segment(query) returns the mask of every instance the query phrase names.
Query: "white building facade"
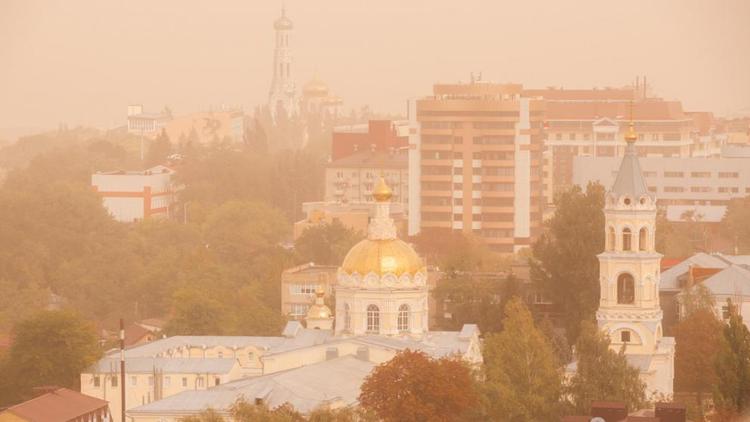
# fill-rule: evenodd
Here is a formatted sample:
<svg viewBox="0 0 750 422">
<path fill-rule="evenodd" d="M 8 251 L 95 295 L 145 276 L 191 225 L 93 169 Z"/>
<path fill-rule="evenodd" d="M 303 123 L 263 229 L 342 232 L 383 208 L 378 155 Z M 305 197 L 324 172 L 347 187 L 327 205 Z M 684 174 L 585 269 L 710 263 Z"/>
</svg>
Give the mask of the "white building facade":
<svg viewBox="0 0 750 422">
<path fill-rule="evenodd" d="M 274 22 L 275 40 L 273 74 L 271 86 L 269 94 L 268 105 L 273 116 L 276 117 L 277 113 L 282 110 L 288 115 L 296 114 L 298 110 L 298 104 L 296 98 L 296 88 L 291 75 L 292 61 L 292 56 L 291 49 L 289 45 L 289 38 L 293 29 L 293 22 L 286 16 L 284 7 L 282 9 L 282 16 Z"/>
<path fill-rule="evenodd" d="M 152 217 L 164 218 L 169 216 L 171 207 L 175 200 L 172 177 L 175 172 L 171 168 L 161 165 L 142 171 L 130 171 L 98 172 L 92 175 L 91 183 L 94 190 L 101 196 L 104 206 L 115 220 L 122 222 L 133 222 Z"/>
</svg>

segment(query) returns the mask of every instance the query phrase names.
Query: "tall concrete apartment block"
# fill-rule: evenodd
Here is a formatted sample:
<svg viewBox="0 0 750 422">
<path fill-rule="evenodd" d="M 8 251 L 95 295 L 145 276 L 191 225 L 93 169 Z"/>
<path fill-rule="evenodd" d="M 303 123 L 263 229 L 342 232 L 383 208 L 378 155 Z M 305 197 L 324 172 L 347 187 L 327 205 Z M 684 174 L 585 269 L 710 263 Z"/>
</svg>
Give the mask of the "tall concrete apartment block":
<svg viewBox="0 0 750 422">
<path fill-rule="evenodd" d="M 436 84 L 433 88 L 433 95 L 410 102 L 409 170 L 410 190 L 409 234 L 413 235 L 423 230 L 437 228 L 457 230 L 481 236 L 494 251 L 511 253 L 529 245 L 540 230 L 542 222 L 542 169 L 544 101 L 523 96 L 523 86 L 515 84 L 498 84 L 480 81 L 464 84 Z"/>
</svg>

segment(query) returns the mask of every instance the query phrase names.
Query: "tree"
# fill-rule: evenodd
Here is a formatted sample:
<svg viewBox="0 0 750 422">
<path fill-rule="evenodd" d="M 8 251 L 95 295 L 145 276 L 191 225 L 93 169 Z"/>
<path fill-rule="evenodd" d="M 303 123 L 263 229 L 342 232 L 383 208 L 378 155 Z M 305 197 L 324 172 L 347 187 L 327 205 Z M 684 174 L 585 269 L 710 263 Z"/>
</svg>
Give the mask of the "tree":
<svg viewBox="0 0 750 422">
<path fill-rule="evenodd" d="M 635 409 L 639 408 L 645 403 L 645 384 L 640 380 L 638 369 L 629 366 L 623 350 L 616 352 L 610 349 L 610 341 L 606 334 L 602 333 L 593 322 L 583 321 L 575 349 L 576 371 L 569 381 L 565 389 L 566 394 L 570 399 L 577 412 L 581 413 L 588 412 L 592 401 L 622 401 L 628 404 L 630 408 Z"/>
<path fill-rule="evenodd" d="M 322 265 L 340 265 L 346 254 L 357 242 L 363 238 L 362 234 L 344 226 L 339 220 L 335 219 L 330 223 L 324 223 L 306 228 L 295 243 L 295 249 L 303 261 L 308 262 L 312 262 Z"/>
<path fill-rule="evenodd" d="M 502 332 L 488 336 L 484 349 L 486 382 L 490 396 L 488 400 L 489 405 L 488 416 L 494 420 L 518 421 L 541 420 L 555 420 L 559 415 L 559 405 L 562 383 L 560 367 L 553 352 L 552 347 L 541 331 L 536 328 L 531 314 L 520 298 L 513 298 L 506 306 Z"/>
<path fill-rule="evenodd" d="M 286 403 L 271 410 L 266 404 L 252 404 L 240 397 L 231 407 L 230 412 L 234 421 L 239 422 L 302 422 L 306 419 L 290 405 Z"/>
<path fill-rule="evenodd" d="M 162 129 L 159 135 L 154 140 L 150 142 L 145 159 L 145 163 L 146 167 L 151 167 L 159 164 L 163 164 L 171 152 L 172 148 L 171 142 L 164 128 Z"/>
<path fill-rule="evenodd" d="M 457 358 L 432 359 L 422 352 L 407 350 L 397 353 L 393 359 L 376 367 L 364 381 L 359 399 L 360 404 L 366 411 L 370 411 L 384 422 L 461 421 L 480 400 L 469 368 Z"/>
<path fill-rule="evenodd" d="M 722 221 L 721 228 L 726 237 L 734 241 L 735 249 L 735 253 L 740 254 L 746 254 L 750 253 L 750 196 L 745 196 L 747 197 L 734 199 L 729 202 L 726 213 Z"/>
<path fill-rule="evenodd" d="M 728 299 L 729 315 L 729 322 L 723 329 L 723 336 L 724 340 L 717 357 L 716 364 L 716 371 L 719 381 L 714 396 L 714 402 L 721 413 L 727 415 L 738 415 L 750 409 L 750 335 L 736 306 Z"/>
<path fill-rule="evenodd" d="M 227 326 L 227 318 L 224 306 L 218 301 L 210 297 L 204 292 L 194 289 L 183 289 L 176 292 L 174 296 L 173 316 L 168 322 L 165 328 L 165 333 L 170 336 L 177 335 L 221 335 L 225 333 Z"/>
<path fill-rule="evenodd" d="M 555 200 L 556 209 L 554 217 L 548 221 L 546 230 L 533 245 L 532 250 L 534 259 L 530 260 L 532 278 L 546 295 L 553 298 L 563 311 L 566 331 L 571 344 L 577 338 L 581 321 L 592 320 L 599 303 L 599 263 L 596 256 L 604 250 L 604 216 L 602 211 L 604 203 L 604 188 L 599 184 L 589 184 L 584 192 L 577 186 L 557 196 Z"/>
<path fill-rule="evenodd" d="M 519 294 L 519 283 L 512 274 L 504 278 L 500 276 L 486 276 L 463 272 L 450 272 L 440 279 L 432 293 L 439 307 L 444 307 L 437 314 L 439 323 L 442 329 L 451 330 L 459 330 L 464 324 L 471 323 L 477 324 L 483 333 L 499 332 L 502 328 L 502 317 L 505 304 L 513 297 Z M 447 312 L 451 317 L 444 317 Z"/>
<path fill-rule="evenodd" d="M 0 402 L 7 404 L 17 400 L 30 398 L 31 388 L 44 385 L 55 385 L 75 389 L 79 389 L 80 373 L 99 358 L 102 353 L 98 345 L 98 339 L 93 325 L 81 318 L 77 313 L 70 311 L 43 311 L 17 324 L 14 328 L 14 341 L 9 352 L 7 364 L 8 373 L 0 378 L 0 384 L 4 384 L 0 391 L 10 392 Z"/>
<path fill-rule="evenodd" d="M 677 391 L 692 392 L 697 393 L 697 400 L 700 413 L 700 420 L 703 420 L 703 400 L 705 395 L 712 393 L 718 385 L 719 380 L 716 370 L 717 357 L 724 341 L 722 334 L 722 324 L 716 317 L 711 308 L 702 308 L 693 311 L 680 321 L 675 330 L 676 351 L 675 356 L 675 383 Z"/>
<path fill-rule="evenodd" d="M 504 258 L 492 253 L 481 239 L 471 235 L 467 235 L 459 231 L 437 228 L 425 228 L 413 240 L 419 254 L 432 264 L 437 266 L 443 271 L 447 273 L 473 271 L 500 271 L 510 267 L 511 257 Z"/>
<path fill-rule="evenodd" d="M 184 417 L 178 419 L 179 422 L 225 422 L 226 420 L 223 416 L 213 409 L 206 409 L 197 415 Z"/>
</svg>

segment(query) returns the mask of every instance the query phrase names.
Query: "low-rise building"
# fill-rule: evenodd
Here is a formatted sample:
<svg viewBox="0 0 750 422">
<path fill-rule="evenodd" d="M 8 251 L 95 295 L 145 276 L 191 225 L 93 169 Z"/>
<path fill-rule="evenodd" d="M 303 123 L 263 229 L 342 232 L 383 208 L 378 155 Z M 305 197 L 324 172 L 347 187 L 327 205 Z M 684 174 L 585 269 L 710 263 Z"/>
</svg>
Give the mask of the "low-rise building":
<svg viewBox="0 0 750 422">
<path fill-rule="evenodd" d="M 373 148 L 357 152 L 326 164 L 325 177 L 325 193 L 324 200 L 346 203 L 373 203 L 373 189 L 379 178 L 383 177 L 392 188 L 394 195 L 393 203 L 404 205 L 408 204 L 408 156 L 405 150 L 378 151 Z"/>
<path fill-rule="evenodd" d="M 408 121 L 402 120 L 393 121 L 389 120 L 370 120 L 367 124 L 345 125 L 335 127 L 332 134 L 332 160 L 336 161 L 359 152 L 371 150 L 382 152 L 388 152 L 408 147 L 408 136 L 409 132 Z"/>
<path fill-rule="evenodd" d="M 66 388 L 50 387 L 42 388 L 41 395 L 3 410 L 0 410 L 0 422 L 108 422 L 112 420 L 107 400 L 86 395 Z"/>
<path fill-rule="evenodd" d="M 245 116 L 242 110 L 236 109 L 221 109 L 209 111 L 192 113 L 181 116 L 176 116 L 164 124 L 165 131 L 171 142 L 176 145 L 183 145 L 191 142 L 201 144 L 208 144 L 214 142 L 228 141 L 232 143 L 244 143 L 245 125 Z"/>
<path fill-rule="evenodd" d="M 171 208 L 175 201 L 175 191 L 172 180 L 175 171 L 167 166 L 159 165 L 143 171 L 122 171 L 98 172 L 92 175 L 91 182 L 93 189 L 101 196 L 104 206 L 115 220 L 122 222 L 133 222 L 152 217 L 169 217 Z"/>
<path fill-rule="evenodd" d="M 143 111 L 143 106 L 139 104 L 134 105 L 129 105 L 127 109 L 127 129 L 128 133 L 152 137 L 158 134 L 171 118 L 170 114 L 166 112 L 151 113 Z"/>
<path fill-rule="evenodd" d="M 353 202 L 321 201 L 319 202 L 307 202 L 302 204 L 303 211 L 305 218 L 295 223 L 293 232 L 295 240 L 300 237 L 307 228 L 323 224 L 330 224 L 337 220 L 344 226 L 356 232 L 366 233 L 368 224 L 370 220 L 373 216 L 371 203 Z M 393 219 L 399 233 L 404 234 L 406 229 L 407 217 L 405 212 L 407 208 L 401 204 L 395 203 L 391 209 L 391 218 Z"/>
<path fill-rule="evenodd" d="M 338 267 L 332 266 L 317 265 L 314 263 L 309 263 L 287 269 L 282 272 L 281 279 L 281 308 L 282 314 L 288 316 L 293 319 L 301 319 L 306 316 L 309 308 L 313 303 L 316 291 L 321 290 L 324 292 L 326 297 L 330 297 L 336 277 Z"/>
</svg>

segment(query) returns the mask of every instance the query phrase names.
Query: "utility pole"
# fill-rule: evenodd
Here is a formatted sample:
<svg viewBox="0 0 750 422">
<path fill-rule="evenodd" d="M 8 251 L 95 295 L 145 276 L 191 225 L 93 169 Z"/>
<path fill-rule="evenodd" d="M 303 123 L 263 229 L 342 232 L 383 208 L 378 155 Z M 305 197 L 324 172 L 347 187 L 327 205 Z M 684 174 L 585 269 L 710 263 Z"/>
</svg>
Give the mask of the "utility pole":
<svg viewBox="0 0 750 422">
<path fill-rule="evenodd" d="M 125 345 L 124 340 L 124 321 L 121 317 L 120 322 L 120 370 L 121 402 L 121 421 L 126 422 L 126 416 L 125 412 L 126 406 L 126 396 L 125 389 L 126 385 L 125 372 L 125 364 L 124 349 Z"/>
</svg>

